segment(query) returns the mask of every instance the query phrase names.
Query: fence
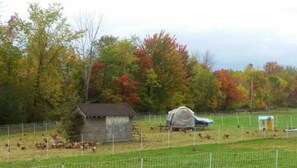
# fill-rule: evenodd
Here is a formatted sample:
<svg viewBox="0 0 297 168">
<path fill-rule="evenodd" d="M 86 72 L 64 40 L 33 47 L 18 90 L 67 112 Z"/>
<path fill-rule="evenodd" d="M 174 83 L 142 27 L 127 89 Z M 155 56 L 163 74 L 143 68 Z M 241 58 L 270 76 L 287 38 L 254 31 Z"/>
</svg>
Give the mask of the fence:
<svg viewBox="0 0 297 168">
<path fill-rule="evenodd" d="M 228 153 L 224 152 L 203 153 L 187 155 L 178 155 L 158 157 L 148 157 L 132 158 L 124 160 L 105 161 L 99 162 L 77 163 L 67 163 L 55 164 L 43 166 L 35 167 L 36 168 L 94 168 L 92 167 L 101 168 L 162 168 L 166 167 L 175 168 L 216 168 L 236 168 L 240 167 L 245 168 L 254 168 L 258 167 L 265 168 L 284 168 L 295 167 L 297 163 L 295 157 L 297 154 L 297 152 L 287 152 L 276 149 L 277 150 L 269 150 L 249 152 Z"/>
<path fill-rule="evenodd" d="M 214 120 L 214 124 L 204 130 L 199 130 L 170 132 L 169 130 L 160 130 L 159 125 L 166 122 L 166 115 L 150 115 L 138 117 L 134 122 L 140 129 L 140 135 L 134 137 L 134 141 L 116 143 L 116 141 L 104 144 L 97 144 L 95 152 L 90 148 L 82 150 L 80 147 L 71 149 L 57 149 L 46 143 L 44 149 L 36 149 L 36 143 L 42 142 L 51 140 L 52 128 L 55 128 L 60 124 L 55 122 L 50 123 L 20 124 L 5 126 L 0 126 L 0 144 L 2 144 L 2 148 L 0 148 L 0 161 L 8 162 L 13 161 L 29 159 L 39 160 L 49 158 L 72 156 L 90 155 L 111 154 L 138 151 L 171 147 L 221 143 L 230 143 L 245 140 L 268 138 L 284 139 L 293 138 L 297 138 L 297 134 L 293 133 L 283 132 L 282 129 L 296 126 L 297 114 L 275 114 L 276 128 L 279 130 L 271 131 L 258 131 L 258 121 L 257 117 L 259 113 L 255 114 L 248 113 L 242 114 L 235 113 L 233 114 L 211 114 L 198 115 L 202 117 L 212 118 Z M 80 141 L 88 141 L 90 136 L 86 135 L 76 135 Z M 7 144 L 10 148 L 3 148 Z M 21 147 L 17 147 L 18 143 L 20 143 Z M 21 133 L 23 134 L 20 136 L 16 134 Z M 26 148 L 23 150 L 20 148 L 22 147 Z M 212 156 L 216 156 L 214 152 Z M 146 157 L 144 161 L 148 161 Z"/>
<path fill-rule="evenodd" d="M 27 132 L 33 132 L 35 133 L 37 131 L 44 131 L 46 132 L 51 129 L 57 128 L 57 127 L 59 124 L 59 122 L 43 122 L 41 123 L 22 123 L 18 124 L 2 125 L 0 127 L 0 135 L 8 135 L 12 134 L 21 133 L 23 134 Z"/>
</svg>

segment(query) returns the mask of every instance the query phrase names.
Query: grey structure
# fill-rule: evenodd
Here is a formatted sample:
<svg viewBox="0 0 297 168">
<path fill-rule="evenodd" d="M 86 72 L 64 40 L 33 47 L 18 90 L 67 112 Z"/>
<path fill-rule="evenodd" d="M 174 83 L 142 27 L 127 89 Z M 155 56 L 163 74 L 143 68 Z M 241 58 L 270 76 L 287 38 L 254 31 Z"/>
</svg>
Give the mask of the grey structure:
<svg viewBox="0 0 297 168">
<path fill-rule="evenodd" d="M 127 104 L 123 103 L 95 103 L 93 104 L 78 104 L 77 107 L 78 112 L 84 116 L 84 124 L 81 131 L 82 137 L 83 140 L 88 141 L 100 143 L 116 141 L 128 141 L 132 139 L 132 117 L 136 114 L 134 110 Z"/>
</svg>

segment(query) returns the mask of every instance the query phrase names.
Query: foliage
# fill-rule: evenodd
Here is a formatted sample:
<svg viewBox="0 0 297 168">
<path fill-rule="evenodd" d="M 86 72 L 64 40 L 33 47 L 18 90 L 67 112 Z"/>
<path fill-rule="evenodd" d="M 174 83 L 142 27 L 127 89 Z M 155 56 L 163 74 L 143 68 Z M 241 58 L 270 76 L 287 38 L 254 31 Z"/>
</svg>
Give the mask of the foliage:
<svg viewBox="0 0 297 168">
<path fill-rule="evenodd" d="M 186 98 L 186 94 L 188 92 L 188 88 L 189 76 L 186 68 L 186 64 L 188 57 L 186 46 L 177 43 L 175 38 L 166 33 L 162 31 L 158 34 L 154 34 L 152 37 L 148 36 L 144 41 L 142 45 L 137 48 L 136 54 L 139 60 L 140 64 L 140 70 L 139 74 L 142 74 L 138 79 L 141 83 L 145 83 L 147 85 L 141 85 L 140 91 L 141 90 L 140 94 L 146 102 L 143 102 L 142 103 L 151 102 L 151 109 L 144 108 L 143 110 L 164 111 L 171 109 L 184 104 L 187 102 Z M 157 84 L 152 86 L 147 84 L 152 83 Z"/>
<path fill-rule="evenodd" d="M 13 16 L 6 22 L 0 22 L 0 111 L 1 117 L 0 124 L 5 124 L 19 122 L 31 122 L 49 120 L 58 120 L 66 116 L 78 102 L 105 103 L 125 102 L 131 105 L 139 112 L 164 113 L 179 106 L 185 105 L 197 112 L 206 111 L 221 111 L 245 109 L 262 109 L 282 107 L 297 107 L 297 67 L 287 67 L 280 65 L 276 62 L 267 62 L 262 69 L 255 69 L 252 64 L 248 64 L 243 71 L 223 70 L 217 70 L 213 72 L 213 55 L 210 51 L 191 57 L 186 46 L 178 42 L 176 37 L 162 31 L 142 39 L 136 36 L 122 39 L 111 35 L 104 35 L 99 38 L 101 21 L 89 31 L 85 27 L 92 28 L 92 19 L 88 20 L 78 31 L 74 31 L 63 15 L 63 7 L 59 4 L 54 3 L 45 8 L 40 7 L 38 3 L 31 3 L 28 9 L 29 19 L 23 19 L 17 15 Z M 74 43 L 79 41 L 83 43 Z"/>
<path fill-rule="evenodd" d="M 80 36 L 80 32 L 72 32 L 70 26 L 66 23 L 66 19 L 62 15 L 61 11 L 63 9 L 60 4 L 52 4 L 46 9 L 42 9 L 38 4 L 34 3 L 29 5 L 29 20 L 23 20 L 17 16 L 16 18 L 18 27 L 20 31 L 20 38 L 23 39 L 24 51 L 26 55 L 27 80 L 32 84 L 33 89 L 31 104 L 32 104 L 28 110 L 30 111 L 29 118 L 30 121 L 41 121 L 46 119 L 50 116 L 49 112 L 56 110 L 59 106 L 64 95 L 62 90 L 64 82 L 62 68 L 66 66 L 64 60 L 66 60 L 69 55 L 68 51 L 72 41 Z"/>
<path fill-rule="evenodd" d="M 192 78 L 189 88 L 192 98 L 194 105 L 194 110 L 197 111 L 213 111 L 218 108 L 217 107 L 217 100 L 218 96 L 217 93 L 219 88 L 216 84 L 216 80 L 217 80 L 211 71 L 202 64 L 196 63 L 192 68 L 191 74 Z"/>
<path fill-rule="evenodd" d="M 235 81 L 231 74 L 226 70 L 219 70 L 214 73 L 217 78 L 219 83 L 219 87 L 221 95 L 219 102 L 222 109 L 223 110 L 231 109 L 234 104 L 242 101 L 246 98 L 242 91 L 243 90 L 240 90 L 235 82 Z"/>
<path fill-rule="evenodd" d="M 68 141 L 80 141 L 81 139 L 81 137 L 79 136 L 81 132 L 81 127 L 83 126 L 84 122 L 84 118 L 81 114 L 76 111 L 72 111 L 67 113 L 66 114 L 62 119 L 62 126 L 64 131 L 65 137 Z"/>
</svg>

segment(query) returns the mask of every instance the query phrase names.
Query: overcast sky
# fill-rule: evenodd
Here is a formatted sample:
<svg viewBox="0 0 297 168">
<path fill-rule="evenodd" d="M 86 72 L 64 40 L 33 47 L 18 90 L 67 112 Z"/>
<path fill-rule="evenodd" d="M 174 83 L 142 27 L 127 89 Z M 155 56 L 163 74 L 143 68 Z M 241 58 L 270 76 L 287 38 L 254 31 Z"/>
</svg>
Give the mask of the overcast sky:
<svg viewBox="0 0 297 168">
<path fill-rule="evenodd" d="M 214 57 L 215 65 L 215 69 L 219 69 L 223 68 L 228 69 L 242 70 L 246 65 L 251 63 L 257 68 L 262 68 L 265 63 L 269 61 L 276 61 L 282 65 L 297 66 L 297 1 L 291 0 L 187 0 L 85 0 L 32 0 L 28 1 L 24 0 L 0 0 L 1 4 L 1 20 L 5 22 L 15 11 L 22 17 L 26 17 L 27 13 L 28 2 L 39 2 L 45 8 L 49 2 L 60 2 L 64 7 L 64 15 L 71 21 L 75 20 L 75 16 L 85 12 L 96 13 L 98 16 L 103 15 L 103 34 L 118 36 L 122 38 L 136 35 L 143 38 L 147 35 L 151 35 L 162 30 L 176 36 L 178 42 L 187 45 L 190 52 L 195 53 L 204 52 L 208 50 Z"/>
</svg>

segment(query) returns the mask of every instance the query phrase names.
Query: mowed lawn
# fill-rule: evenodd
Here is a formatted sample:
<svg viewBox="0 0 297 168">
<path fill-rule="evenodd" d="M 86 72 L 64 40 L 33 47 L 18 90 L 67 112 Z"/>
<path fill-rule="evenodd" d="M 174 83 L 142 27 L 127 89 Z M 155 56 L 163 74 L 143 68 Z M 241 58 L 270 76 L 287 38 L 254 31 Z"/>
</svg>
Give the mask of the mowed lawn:
<svg viewBox="0 0 297 168">
<path fill-rule="evenodd" d="M 286 158 L 290 159 L 290 156 L 297 156 L 297 148 L 296 143 L 297 137 L 297 133 L 287 133 L 282 130 L 288 127 L 293 128 L 297 123 L 297 114 L 296 109 L 292 110 L 283 110 L 268 112 L 247 113 L 219 114 L 212 114 L 198 115 L 202 117 L 212 118 L 215 121 L 213 125 L 203 130 L 169 132 L 165 130 L 160 131 L 158 125 L 165 125 L 165 116 L 148 116 L 134 119 L 134 123 L 143 134 L 143 141 L 139 141 L 139 137 L 135 137 L 136 139 L 130 142 L 111 143 L 98 145 L 94 152 L 91 148 L 83 150 L 79 149 L 53 149 L 49 148 L 44 150 L 36 149 L 35 142 L 41 142 L 44 137 L 50 138 L 50 134 L 57 130 L 50 130 L 47 132 L 26 132 L 26 134 L 17 134 L 5 135 L 0 135 L 0 142 L 2 146 L 0 150 L 1 167 L 28 167 L 36 165 L 47 165 L 57 163 L 73 163 L 96 162 L 112 160 L 120 160 L 132 158 L 147 157 L 156 157 L 181 156 L 214 152 L 233 153 L 241 153 L 268 150 L 274 155 L 274 150 L 278 149 L 289 154 Z M 276 130 L 272 131 L 258 131 L 258 115 L 274 115 Z M 16 144 L 20 143 L 26 148 L 22 151 Z M 9 153 L 5 144 L 9 143 L 11 147 Z M 232 161 L 232 156 L 225 155 L 226 159 Z M 206 154 L 205 158 L 208 158 L 208 154 Z"/>
</svg>

